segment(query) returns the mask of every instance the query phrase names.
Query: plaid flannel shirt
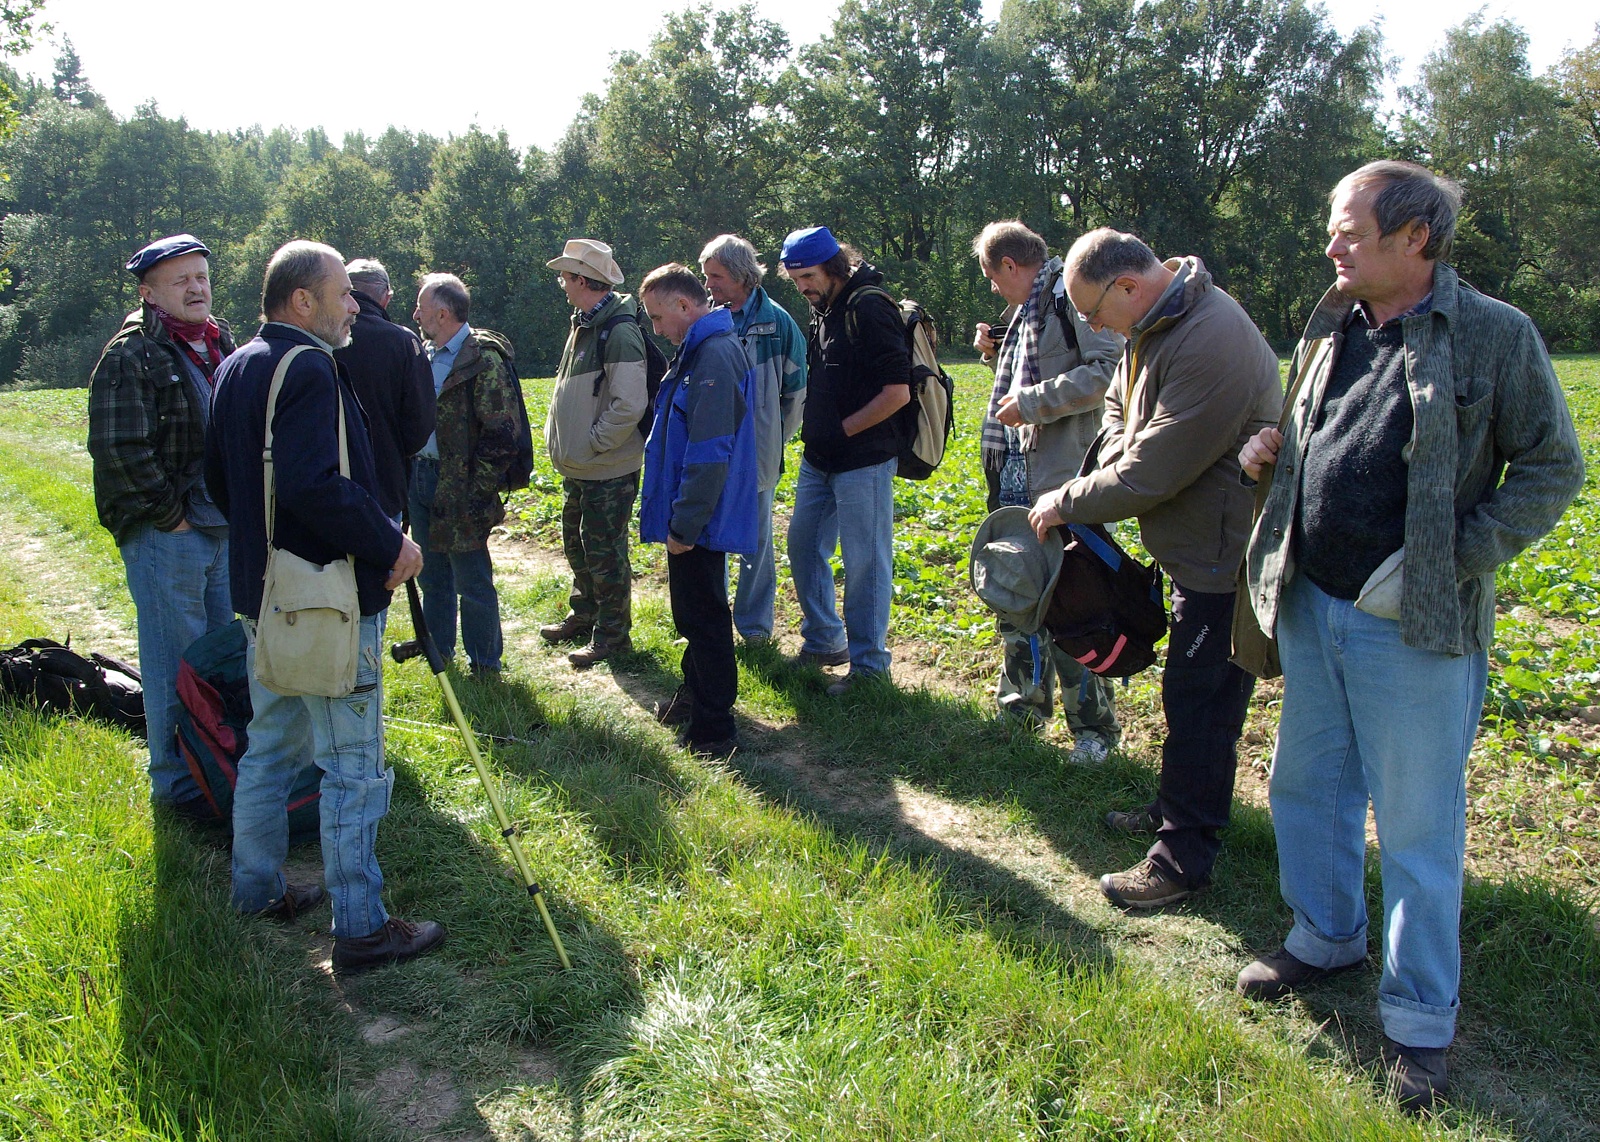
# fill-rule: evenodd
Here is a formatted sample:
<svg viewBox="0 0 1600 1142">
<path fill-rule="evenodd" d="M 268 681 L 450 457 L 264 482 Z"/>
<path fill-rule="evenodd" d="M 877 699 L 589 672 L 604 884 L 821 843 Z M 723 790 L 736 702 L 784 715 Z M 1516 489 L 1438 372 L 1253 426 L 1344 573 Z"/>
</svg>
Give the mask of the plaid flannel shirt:
<svg viewBox="0 0 1600 1142">
<path fill-rule="evenodd" d="M 201 476 L 206 431 L 201 411 L 194 406 L 187 370 L 170 336 L 148 305 L 131 313 L 103 351 L 90 380 L 88 449 L 92 457 L 94 492 L 99 519 L 121 545 L 139 525 L 147 523 L 169 531 L 183 521 L 187 491 Z M 235 347 L 229 326 L 219 319 L 223 355 L 231 353 Z"/>
</svg>

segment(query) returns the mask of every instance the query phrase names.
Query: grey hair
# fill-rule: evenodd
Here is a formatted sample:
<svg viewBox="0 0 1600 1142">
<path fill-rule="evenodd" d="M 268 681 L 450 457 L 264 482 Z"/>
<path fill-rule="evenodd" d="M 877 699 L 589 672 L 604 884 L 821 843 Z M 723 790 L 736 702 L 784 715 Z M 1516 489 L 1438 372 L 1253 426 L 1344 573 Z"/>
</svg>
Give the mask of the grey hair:
<svg viewBox="0 0 1600 1142">
<path fill-rule="evenodd" d="M 995 221 L 986 226 L 974 240 L 972 249 L 981 266 L 987 269 L 995 269 L 1003 259 L 1009 257 L 1019 266 L 1041 266 L 1048 257 L 1048 248 L 1044 238 L 1017 220 Z"/>
<path fill-rule="evenodd" d="M 377 301 L 381 294 L 392 291 L 392 284 L 388 272 L 380 261 L 370 258 L 358 258 L 348 263 L 346 270 L 353 288 L 367 294 Z"/>
<path fill-rule="evenodd" d="M 420 279 L 418 287 L 418 297 L 432 289 L 435 302 L 442 305 L 449 310 L 456 321 L 467 322 L 470 310 L 470 291 L 463 281 L 455 275 L 447 273 L 429 273 Z"/>
<path fill-rule="evenodd" d="M 1161 264 L 1151 248 L 1135 235 L 1101 227 L 1085 234 L 1074 243 L 1067 256 L 1067 267 L 1071 274 L 1095 285 L 1101 285 L 1125 275 L 1138 276 L 1148 273 Z"/>
<path fill-rule="evenodd" d="M 756 248 L 748 241 L 734 234 L 722 234 L 709 241 L 700 254 L 698 260 L 702 267 L 708 260 L 716 260 L 747 290 L 752 291 L 758 288 L 767 268 L 759 261 Z"/>
<path fill-rule="evenodd" d="M 342 266 L 345 260 L 337 250 L 326 244 L 304 240 L 293 240 L 279 248 L 270 258 L 265 272 L 261 302 L 262 314 L 269 320 L 284 309 L 297 289 L 305 288 L 313 292 L 320 288 L 330 272 L 327 259 L 331 258 Z"/>
<path fill-rule="evenodd" d="M 1390 160 L 1370 162 L 1344 177 L 1330 194 L 1330 202 L 1343 190 L 1354 192 L 1371 187 L 1378 188 L 1372 198 L 1372 208 L 1382 237 L 1386 237 L 1418 220 L 1428 226 L 1428 240 L 1420 254 L 1425 260 L 1438 261 L 1448 257 L 1453 247 L 1457 221 L 1463 197 L 1460 185 L 1415 163 Z"/>
</svg>

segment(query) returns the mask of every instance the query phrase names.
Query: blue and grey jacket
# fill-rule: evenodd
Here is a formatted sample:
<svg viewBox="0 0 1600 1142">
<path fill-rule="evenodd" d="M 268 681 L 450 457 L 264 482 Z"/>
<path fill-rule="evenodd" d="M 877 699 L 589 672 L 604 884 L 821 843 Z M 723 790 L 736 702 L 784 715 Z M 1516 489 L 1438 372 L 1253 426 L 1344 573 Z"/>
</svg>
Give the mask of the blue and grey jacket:
<svg viewBox="0 0 1600 1142">
<path fill-rule="evenodd" d="M 758 285 L 752 292 L 741 309 L 732 313 L 734 329 L 755 372 L 753 409 L 759 464 L 760 487 L 763 492 L 775 488 L 781 475 L 784 446 L 800 429 L 805 399 L 807 378 L 807 345 L 805 335 L 795 320 Z"/>
<path fill-rule="evenodd" d="M 730 311 L 718 308 L 692 325 L 658 391 L 651 434 L 646 442 L 640 513 L 640 537 L 643 542 L 665 542 L 670 535 L 681 542 L 725 552 L 754 555 L 759 545 L 758 459 L 753 416 L 755 373 L 735 335 Z"/>
</svg>

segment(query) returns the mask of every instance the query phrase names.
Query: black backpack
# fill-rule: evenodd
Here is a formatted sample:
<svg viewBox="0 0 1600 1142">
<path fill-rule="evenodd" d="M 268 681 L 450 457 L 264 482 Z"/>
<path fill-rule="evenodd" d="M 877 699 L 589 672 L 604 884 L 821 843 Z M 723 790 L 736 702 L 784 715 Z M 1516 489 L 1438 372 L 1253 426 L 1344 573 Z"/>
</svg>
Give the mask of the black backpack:
<svg viewBox="0 0 1600 1142">
<path fill-rule="evenodd" d="M 614 328 L 620 323 L 628 322 L 640 327 L 646 355 L 647 404 L 638 424 L 639 435 L 647 439 L 652 428 L 656 398 L 662 381 L 669 367 L 666 357 L 638 319 L 637 313 L 624 310 L 612 316 L 599 328 L 597 336 L 597 355 L 599 370 L 594 383 L 594 397 L 598 396 L 605 379 L 605 345 Z"/>
<path fill-rule="evenodd" d="M 86 658 L 70 649 L 70 645 L 43 638 L 33 638 L 0 652 L 0 694 L 18 702 L 58 713 L 95 717 L 144 737 L 146 730 L 141 674 L 136 667 L 96 652 Z"/>
<path fill-rule="evenodd" d="M 516 399 L 514 409 L 517 419 L 517 451 L 500 478 L 501 491 L 515 491 L 527 488 L 530 482 L 533 464 L 533 441 L 530 424 L 519 376 L 516 369 L 512 345 L 503 334 L 474 326 L 472 332 L 479 339 L 480 349 L 494 351 L 500 356 L 507 370 Z"/>
<path fill-rule="evenodd" d="M 1066 530 L 1067 543 L 1060 572 L 1043 623 L 1055 645 L 1095 674 L 1122 679 L 1145 669 L 1156 661 L 1155 644 L 1167 633 L 1167 617 L 1163 599 L 1163 577 L 1158 565 L 1145 566 L 1125 553 L 1102 525 L 1068 524 Z"/>
</svg>

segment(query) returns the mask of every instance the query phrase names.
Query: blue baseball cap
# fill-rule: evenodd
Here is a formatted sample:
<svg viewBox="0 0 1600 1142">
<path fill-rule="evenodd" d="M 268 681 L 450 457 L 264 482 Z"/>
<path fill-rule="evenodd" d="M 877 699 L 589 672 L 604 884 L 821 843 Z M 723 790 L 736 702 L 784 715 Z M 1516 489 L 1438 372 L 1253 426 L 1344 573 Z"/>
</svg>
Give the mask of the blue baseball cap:
<svg viewBox="0 0 1600 1142">
<path fill-rule="evenodd" d="M 197 252 L 209 257 L 210 251 L 201 241 L 189 234 L 183 233 L 159 239 L 140 249 L 126 264 L 125 268 L 140 279 L 154 266 L 164 260 L 191 253 Z"/>
<path fill-rule="evenodd" d="M 840 251 L 841 246 L 825 225 L 792 231 L 785 239 L 779 259 L 784 267 L 792 269 L 812 267 L 826 262 Z"/>
</svg>

